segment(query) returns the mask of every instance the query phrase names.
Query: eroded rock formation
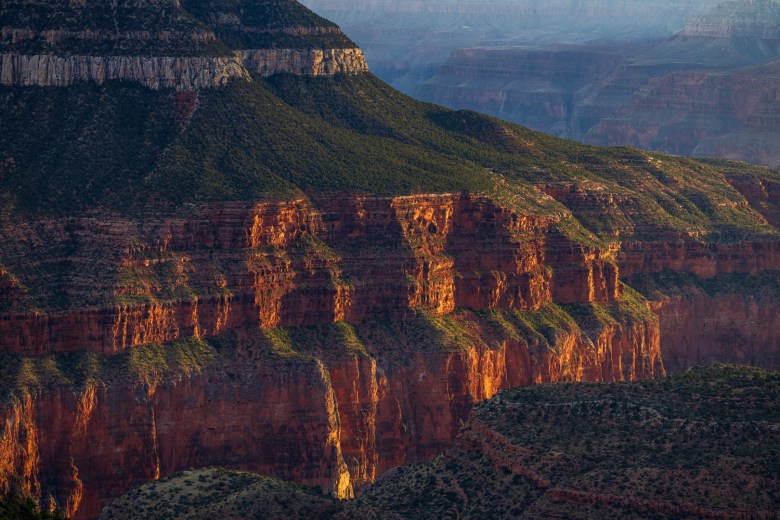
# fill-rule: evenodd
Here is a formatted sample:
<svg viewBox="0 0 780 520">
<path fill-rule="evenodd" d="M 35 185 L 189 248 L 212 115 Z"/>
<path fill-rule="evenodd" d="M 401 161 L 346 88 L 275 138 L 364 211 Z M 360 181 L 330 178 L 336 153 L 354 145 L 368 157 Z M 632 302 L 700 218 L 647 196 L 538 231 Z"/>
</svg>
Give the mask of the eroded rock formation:
<svg viewBox="0 0 780 520">
<path fill-rule="evenodd" d="M 115 305 L 67 311 L 5 313 L 1 326 L 5 349 L 44 356 L 86 348 L 140 366 L 145 344 L 191 337 L 229 336 L 230 348 L 210 349 L 210 361 L 197 369 L 176 369 L 163 377 L 155 371 L 103 381 L 98 378 L 72 386 L 63 380 L 19 392 L 4 405 L 0 482 L 52 497 L 78 518 L 96 517 L 105 501 L 138 483 L 190 467 L 216 465 L 252 470 L 322 487 L 343 498 L 397 465 L 433 457 L 450 444 L 474 403 L 492 397 L 499 389 L 551 381 L 614 381 L 663 375 L 658 322 L 649 312 L 626 319 L 569 318 L 553 302 L 617 310 L 624 306 L 614 250 L 580 246 L 556 230 L 555 218 L 524 215 L 501 208 L 486 198 L 456 195 L 425 195 L 393 198 L 343 198 L 334 200 L 207 206 L 188 216 L 143 223 L 124 220 L 51 223 L 35 227 L 59 233 L 77 228 L 86 254 L 98 243 L 115 242 L 115 263 Z M 95 288 L 85 277 L 67 290 L 79 299 Z M 15 301 L 19 293 L 14 284 L 3 284 L 3 302 Z M 85 354 L 56 354 L 54 364 L 60 367 Z M 178 297 L 161 301 L 172 280 Z M 210 295 L 187 297 L 183 287 Z"/>
<path fill-rule="evenodd" d="M 312 76 L 364 73 L 367 69 L 363 54 L 331 23 L 310 18 L 300 11 L 288 13 L 288 19 L 275 21 L 268 13 L 274 6 L 259 1 L 247 6 L 216 2 L 210 8 L 205 2 L 151 2 L 123 0 L 109 6 L 95 2 L 68 2 L 61 0 L 47 0 L 42 2 L 10 2 L 0 7 L 0 85 L 64 87 L 83 82 L 103 83 L 112 80 L 132 81 L 153 89 L 171 88 L 182 91 L 222 86 L 231 79 L 249 79 L 250 72 L 265 75 L 284 73 Z M 287 46 L 277 45 L 275 39 L 281 39 Z"/>
<path fill-rule="evenodd" d="M 1 54 L 0 59 L 0 84 L 11 86 L 64 87 L 81 82 L 93 82 L 99 85 L 111 80 L 133 81 L 153 89 L 173 88 L 179 90 L 192 90 L 222 86 L 231 79 L 249 79 L 250 77 L 239 58 L 225 57 L 152 57 L 128 56 L 72 56 Z"/>
<path fill-rule="evenodd" d="M 419 84 L 414 91 L 419 98 L 452 107 L 473 109 L 561 136 L 601 146 L 627 145 L 686 156 L 729 158 L 772 166 L 780 164 L 777 143 L 780 138 L 780 126 L 777 109 L 780 8 L 774 0 L 727 2 L 705 13 L 693 16 L 682 31 L 657 45 L 638 40 L 635 47 L 624 45 L 551 45 L 546 47 L 486 46 L 454 50 L 435 76 Z"/>
</svg>

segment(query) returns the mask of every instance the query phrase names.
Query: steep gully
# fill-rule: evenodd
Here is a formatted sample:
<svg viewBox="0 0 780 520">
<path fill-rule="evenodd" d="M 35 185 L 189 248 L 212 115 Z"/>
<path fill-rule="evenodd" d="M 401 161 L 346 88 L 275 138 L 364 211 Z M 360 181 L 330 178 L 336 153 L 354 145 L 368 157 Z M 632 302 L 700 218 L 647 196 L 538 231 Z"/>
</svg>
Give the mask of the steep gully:
<svg viewBox="0 0 780 520">
<path fill-rule="evenodd" d="M 502 388 L 559 380 L 613 381 L 662 375 L 661 338 L 678 331 L 662 329 L 677 312 L 671 303 L 659 309 L 661 320 L 645 317 L 591 327 L 565 326 L 546 346 L 535 336 L 498 332 L 485 313 L 495 309 L 543 310 L 548 303 L 612 305 L 621 298 L 618 263 L 628 275 L 650 268 L 689 270 L 707 276 L 723 271 L 754 274 L 780 266 L 780 246 L 774 243 L 708 247 L 680 241 L 663 245 L 636 242 L 599 249 L 575 243 L 556 230 L 556 218 L 521 215 L 476 196 L 422 195 L 392 198 L 344 198 L 256 204 L 233 203 L 198 207 L 189 214 L 143 223 L 126 218 L 84 218 L 74 222 L 41 222 L 13 233 L 46 234 L 49 241 L 77 241 L 85 258 L 72 260 L 78 265 L 101 264 L 88 256 L 91 251 L 112 252 L 115 256 L 101 261 L 113 266 L 113 303 L 47 312 L 20 310 L 0 314 L 3 350 L 32 355 L 88 349 L 110 356 L 139 345 L 193 336 L 206 337 L 233 331 L 237 345 L 234 357 L 204 370 L 146 382 L 116 382 L 76 388 L 64 385 L 45 392 L 23 392 L 3 405 L 0 439 L 0 483 L 52 497 L 78 518 L 95 518 L 105 501 L 144 481 L 191 467 L 219 465 L 248 469 L 313 485 L 345 497 L 394 466 L 434 456 L 451 443 L 474 402 L 489 398 Z M 333 323 L 352 324 L 365 349 L 349 351 L 314 342 L 303 356 L 264 355 L 254 331 Z M 420 319 L 420 312 L 430 320 L 445 319 L 467 337 L 456 349 L 431 345 L 408 324 Z M 26 289 L 4 271 L 0 275 L 0 305 L 8 310 L 26 299 Z M 75 301 L 107 288 L 85 268 L 79 281 L 64 289 Z M 195 289 L 198 297 L 157 298 L 170 285 Z M 763 352 L 776 364 L 777 340 Z M 681 346 L 675 358 L 681 366 L 690 361 Z M 719 312 L 706 306 L 689 312 Z"/>
</svg>

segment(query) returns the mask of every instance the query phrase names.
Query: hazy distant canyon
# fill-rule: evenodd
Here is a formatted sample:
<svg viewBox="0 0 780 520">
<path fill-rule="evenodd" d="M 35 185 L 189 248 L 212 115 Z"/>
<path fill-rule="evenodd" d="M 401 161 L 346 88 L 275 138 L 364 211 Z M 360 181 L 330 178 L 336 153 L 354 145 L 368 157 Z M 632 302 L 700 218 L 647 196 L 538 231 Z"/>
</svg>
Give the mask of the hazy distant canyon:
<svg viewBox="0 0 780 520">
<path fill-rule="evenodd" d="M 683 155 L 737 159 L 772 166 L 780 165 L 780 6 L 776 0 L 740 1 L 629 2 L 625 1 L 489 2 L 483 1 L 403 2 L 310 0 L 306 4 L 338 23 L 361 45 L 375 74 L 412 96 L 454 108 L 475 110 L 563 137 L 597 145 L 627 145 Z"/>
</svg>

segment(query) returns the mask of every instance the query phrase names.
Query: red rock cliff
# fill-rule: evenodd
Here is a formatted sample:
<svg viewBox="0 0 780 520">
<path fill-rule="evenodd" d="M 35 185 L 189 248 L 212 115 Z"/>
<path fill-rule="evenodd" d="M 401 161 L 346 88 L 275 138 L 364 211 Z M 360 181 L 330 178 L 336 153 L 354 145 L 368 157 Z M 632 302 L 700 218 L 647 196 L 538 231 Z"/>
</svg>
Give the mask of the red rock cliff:
<svg viewBox="0 0 780 520">
<path fill-rule="evenodd" d="M 344 497 L 394 466 L 434 456 L 451 443 L 474 403 L 492 396 L 501 388 L 551 381 L 635 379 L 663 374 L 658 321 L 647 313 L 619 319 L 572 318 L 553 303 L 618 310 L 624 305 L 613 248 L 600 249 L 575 243 L 557 231 L 553 220 L 508 211 L 483 198 L 454 195 L 420 196 L 393 198 L 352 198 L 324 201 L 208 206 L 187 215 L 143 223 L 121 218 L 48 222 L 3 233 L 29 233 L 16 258 L 36 262 L 57 262 L 36 248 L 45 238 L 52 252 L 59 242 L 77 243 L 75 275 L 41 293 L 30 290 L 48 281 L 21 269 L 29 278 L 0 284 L 5 313 L 0 316 L 3 350 L 17 352 L 24 363 L 63 365 L 79 349 L 127 360 L 145 344 L 191 337 L 232 336 L 234 345 L 199 370 L 180 368 L 150 377 L 126 377 L 74 385 L 60 379 L 12 393 L 2 408 L 0 438 L 0 483 L 50 495 L 78 518 L 94 518 L 106 501 L 138 483 L 190 467 L 217 465 L 253 470 L 322 487 Z M 68 302 L 91 301 L 92 305 L 62 306 L 63 294 Z M 94 251 L 111 253 L 97 260 Z M 48 303 L 43 313 L 32 306 Z"/>
</svg>

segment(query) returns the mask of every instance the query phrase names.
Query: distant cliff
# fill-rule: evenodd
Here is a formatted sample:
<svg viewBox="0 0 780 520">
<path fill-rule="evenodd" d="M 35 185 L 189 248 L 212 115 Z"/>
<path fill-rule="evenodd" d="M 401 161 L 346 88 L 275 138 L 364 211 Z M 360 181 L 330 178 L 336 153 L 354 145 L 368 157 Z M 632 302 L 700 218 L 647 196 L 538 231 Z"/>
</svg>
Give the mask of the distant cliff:
<svg viewBox="0 0 780 520">
<path fill-rule="evenodd" d="M 454 50 L 437 75 L 419 85 L 414 92 L 419 98 L 457 108 L 468 108 L 518 122 L 543 131 L 592 144 L 612 146 L 627 145 L 683 155 L 736 159 L 772 166 L 780 165 L 780 120 L 777 107 L 778 63 L 780 56 L 780 3 L 770 0 L 725 3 L 705 13 L 694 16 L 680 33 L 658 45 L 618 46 L 557 45 L 544 48 L 508 47 L 485 47 Z"/>
</svg>

